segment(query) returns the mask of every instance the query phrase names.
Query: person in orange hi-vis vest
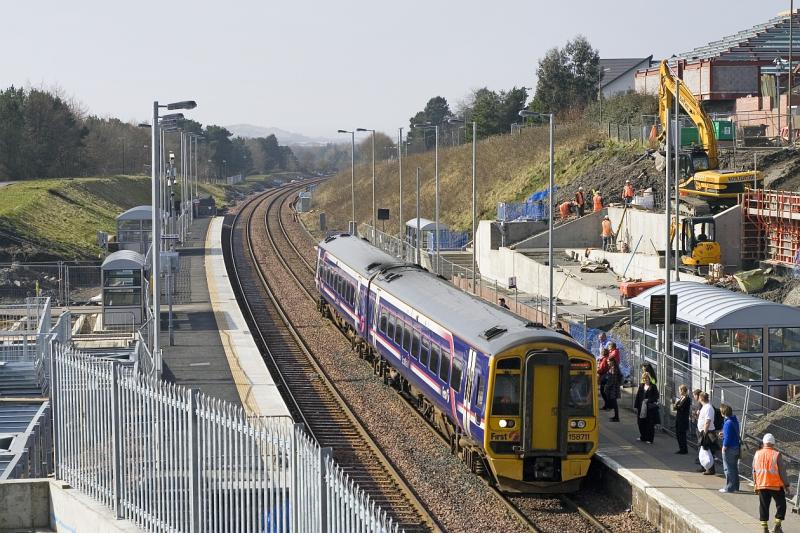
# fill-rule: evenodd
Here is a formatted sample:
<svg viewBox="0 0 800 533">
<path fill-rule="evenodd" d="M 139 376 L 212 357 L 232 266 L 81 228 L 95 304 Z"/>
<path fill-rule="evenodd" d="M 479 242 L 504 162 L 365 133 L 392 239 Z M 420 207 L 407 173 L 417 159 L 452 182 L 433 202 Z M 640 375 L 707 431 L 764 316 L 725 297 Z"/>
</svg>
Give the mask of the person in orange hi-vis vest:
<svg viewBox="0 0 800 533">
<path fill-rule="evenodd" d="M 775 526 L 772 533 L 782 533 L 782 522 L 785 518 L 787 504 L 786 500 L 789 482 L 782 456 L 778 451 L 774 449 L 775 439 L 772 434 L 767 433 L 762 438 L 763 447 L 755 453 L 752 466 L 754 489 L 759 496 L 759 517 L 763 533 L 769 533 L 768 527 L 770 503 L 774 499 L 776 503 Z"/>
<path fill-rule="evenodd" d="M 581 185 L 575 195 L 575 201 L 574 203 L 577 209 L 577 217 L 583 217 L 585 212 L 585 207 L 586 201 L 584 191 Z"/>
<path fill-rule="evenodd" d="M 559 206 L 560 215 L 562 220 L 566 220 L 569 217 L 572 205 L 572 202 L 568 201 L 562 202 Z"/>
<path fill-rule="evenodd" d="M 633 186 L 630 181 L 631 180 L 626 180 L 623 190 L 623 200 L 626 206 L 631 206 L 634 196 L 634 190 Z"/>
<path fill-rule="evenodd" d="M 603 199 L 601 194 L 600 191 L 596 191 L 593 196 L 593 212 L 598 212 L 602 210 L 603 208 Z"/>
<path fill-rule="evenodd" d="M 602 238 L 602 249 L 605 251 L 610 251 L 612 248 L 612 244 L 613 234 L 612 225 L 608 215 L 605 215 L 603 219 L 601 224 L 602 230 L 601 234 Z"/>
</svg>

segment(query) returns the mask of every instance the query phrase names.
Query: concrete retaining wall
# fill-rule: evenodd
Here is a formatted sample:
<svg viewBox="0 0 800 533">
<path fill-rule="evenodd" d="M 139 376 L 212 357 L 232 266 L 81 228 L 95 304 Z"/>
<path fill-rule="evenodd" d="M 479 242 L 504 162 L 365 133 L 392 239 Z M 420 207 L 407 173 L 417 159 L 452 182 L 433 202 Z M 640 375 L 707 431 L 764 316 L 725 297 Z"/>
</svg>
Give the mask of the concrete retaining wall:
<svg viewBox="0 0 800 533">
<path fill-rule="evenodd" d="M 503 246 L 510 246 L 526 239 L 543 231 L 547 230 L 548 225 L 546 221 L 542 222 L 528 221 L 515 221 L 506 223 L 492 222 L 491 243 L 492 249 L 497 249 Z"/>
<path fill-rule="evenodd" d="M 506 287 L 508 278 L 516 275 L 518 289 L 523 292 L 542 295 L 547 293 L 549 285 L 549 270 L 547 266 L 508 248 L 501 248 L 497 250 L 492 250 L 483 244 L 489 242 L 489 236 L 490 226 L 488 221 L 483 221 L 479 224 L 478 233 L 478 249 L 477 258 L 481 274 L 492 279 L 496 279 L 502 287 Z M 554 274 L 554 290 L 557 297 L 561 299 L 582 302 L 598 308 L 613 307 L 620 305 L 619 299 L 611 296 L 592 287 L 583 284 L 578 280 L 557 271 Z"/>
<path fill-rule="evenodd" d="M 20 479 L 0 482 L 0 531 L 13 530 L 49 530 L 74 533 L 132 533 L 141 531 L 131 521 L 115 519 L 110 509 L 71 488 L 62 482 L 46 479 Z"/>
<path fill-rule="evenodd" d="M 553 230 L 553 246 L 558 248 L 577 247 L 600 247 L 602 242 L 601 237 L 601 222 L 606 210 L 588 214 L 583 217 L 557 225 Z M 546 227 L 542 232 L 516 244 L 514 248 L 519 250 L 528 249 L 547 248 L 549 239 Z"/>
</svg>

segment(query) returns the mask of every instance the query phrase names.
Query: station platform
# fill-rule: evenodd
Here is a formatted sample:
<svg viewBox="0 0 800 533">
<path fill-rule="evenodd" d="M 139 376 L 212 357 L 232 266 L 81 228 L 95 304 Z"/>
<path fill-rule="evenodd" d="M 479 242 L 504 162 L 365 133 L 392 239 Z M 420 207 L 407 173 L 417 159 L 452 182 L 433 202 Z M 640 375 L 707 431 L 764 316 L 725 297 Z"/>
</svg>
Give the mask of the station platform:
<svg viewBox="0 0 800 533">
<path fill-rule="evenodd" d="M 688 455 L 674 454 L 678 447 L 675 437 L 664 432 L 657 432 L 652 445 L 638 441 L 638 431 L 635 413 L 630 407 L 632 403 L 630 389 L 626 389 L 620 402 L 620 417 L 620 423 L 608 422 L 611 413 L 600 411 L 600 447 L 596 458 L 609 470 L 603 474 L 618 477 L 617 482 L 607 480 L 606 484 L 613 491 L 630 491 L 632 510 L 658 527 L 661 531 L 724 532 L 760 531 L 758 516 L 759 501 L 750 484 L 742 478 L 739 492 L 734 494 L 717 492 L 725 485 L 722 465 L 718 462 L 715 476 L 707 476 L 697 472 L 697 449 L 690 446 Z M 800 532 L 800 517 L 792 512 L 793 506 L 789 504 L 783 526 L 785 533 Z M 773 527 L 775 507 L 773 503 L 771 510 L 770 531 Z"/>
<path fill-rule="evenodd" d="M 288 411 L 273 381 L 249 332 L 232 290 L 224 264 L 221 242 L 222 217 L 194 219 L 189 236 L 183 246 L 176 248 L 180 256 L 180 272 L 176 277 L 176 293 L 173 298 L 173 346 L 169 345 L 168 308 L 162 301 L 161 314 L 161 343 L 163 354 L 163 379 L 246 408 L 252 414 L 258 416 L 289 416 Z"/>
</svg>

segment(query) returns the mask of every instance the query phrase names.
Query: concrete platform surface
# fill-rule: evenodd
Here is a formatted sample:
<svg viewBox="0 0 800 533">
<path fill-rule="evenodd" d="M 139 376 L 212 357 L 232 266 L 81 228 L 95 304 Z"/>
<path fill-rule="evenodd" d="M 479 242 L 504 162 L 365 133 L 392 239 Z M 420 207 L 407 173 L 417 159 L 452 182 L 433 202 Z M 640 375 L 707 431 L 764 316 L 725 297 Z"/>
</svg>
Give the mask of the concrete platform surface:
<svg viewBox="0 0 800 533">
<path fill-rule="evenodd" d="M 638 432 L 635 414 L 632 409 L 622 408 L 620 412 L 621 423 L 609 422 L 610 414 L 602 410 L 600 416 L 600 449 L 597 456 L 606 466 L 615 471 L 631 485 L 634 510 L 645 516 L 664 531 L 732 532 L 759 531 L 758 508 L 758 497 L 746 481 L 741 479 L 740 492 L 733 494 L 717 492 L 725 485 L 721 464 L 717 464 L 718 475 L 706 476 L 697 472 L 697 450 L 690 446 L 688 455 L 674 454 L 678 448 L 675 437 L 663 432 L 657 432 L 652 445 L 637 441 Z M 792 513 L 790 504 L 782 527 L 786 533 L 800 532 L 800 517 Z M 631 399 L 629 393 L 620 398 L 620 405 L 631 406 Z M 770 529 L 773 522 L 775 509 L 774 503 L 771 509 Z"/>
<path fill-rule="evenodd" d="M 228 362 L 234 384 L 242 404 L 252 413 L 262 416 L 290 416 L 284 401 L 262 358 L 260 351 L 254 341 L 236 300 L 224 263 L 221 240 L 223 217 L 217 217 L 212 220 L 207 233 L 205 263 L 209 295 L 224 352 Z"/>
<path fill-rule="evenodd" d="M 241 405 L 239 397 L 222 343 L 209 295 L 205 265 L 205 242 L 210 218 L 200 218 L 194 220 L 189 237 L 183 245 L 177 249 L 180 256 L 180 272 L 176 277 L 176 293 L 173 298 L 173 314 L 173 335 L 174 345 L 170 346 L 168 330 L 168 310 L 165 297 L 161 307 L 161 342 L 164 363 L 163 378 L 185 387 L 196 389 L 208 395 Z"/>
</svg>

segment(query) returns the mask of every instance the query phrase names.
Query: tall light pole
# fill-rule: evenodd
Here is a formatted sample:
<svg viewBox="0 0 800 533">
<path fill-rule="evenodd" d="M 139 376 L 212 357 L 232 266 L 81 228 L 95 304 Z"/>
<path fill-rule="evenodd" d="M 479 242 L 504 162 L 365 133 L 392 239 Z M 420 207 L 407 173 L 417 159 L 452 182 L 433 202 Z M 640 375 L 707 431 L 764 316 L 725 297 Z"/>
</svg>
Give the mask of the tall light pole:
<svg viewBox="0 0 800 533">
<path fill-rule="evenodd" d="M 477 197 L 476 174 L 476 158 L 477 136 L 477 122 L 473 120 L 472 123 L 472 193 L 471 210 L 472 232 L 472 289 L 474 294 L 476 292 L 477 266 L 476 260 L 477 224 L 476 201 Z M 464 119 L 449 118 L 448 122 L 452 124 L 466 124 Z"/>
<path fill-rule="evenodd" d="M 777 113 L 777 122 L 778 144 L 782 145 L 781 126 L 781 121 L 780 96 L 781 98 L 780 89 L 780 75 L 786 62 L 787 61 L 778 56 L 773 61 L 776 67 L 776 72 L 775 76 L 776 84 Z M 791 100 L 791 94 L 787 95 L 787 100 Z"/>
<path fill-rule="evenodd" d="M 554 325 L 554 296 L 553 292 L 554 278 L 553 243 L 553 223 L 554 201 L 554 113 L 538 113 L 525 110 L 521 110 L 518 114 L 522 117 L 531 117 L 536 118 L 545 117 L 549 117 L 549 178 L 548 201 L 548 268 L 549 272 L 548 301 L 548 317 L 549 325 Z"/>
<path fill-rule="evenodd" d="M 400 231 L 399 235 L 401 244 L 401 254 L 405 261 L 405 254 L 403 248 L 405 228 L 403 217 L 403 185 L 402 162 L 402 148 L 403 142 L 402 138 L 403 126 L 398 129 L 398 140 L 397 147 L 399 171 L 399 208 L 398 212 Z"/>
<path fill-rule="evenodd" d="M 598 66 L 599 67 L 598 88 L 599 115 L 599 122 L 602 127 L 602 95 L 603 97 L 602 90 L 602 80 L 604 73 L 610 71 L 611 69 L 607 67 L 603 68 Z"/>
<path fill-rule="evenodd" d="M 185 101 L 177 102 L 166 105 L 159 105 L 158 101 L 154 101 L 152 111 L 151 171 L 152 183 L 152 218 L 151 222 L 152 232 L 151 252 L 152 266 L 151 276 L 153 281 L 152 288 L 153 318 L 154 322 L 152 348 L 152 355 L 156 372 L 160 375 L 163 365 L 160 350 L 159 336 L 160 332 L 160 248 L 161 241 L 160 212 L 161 207 L 160 196 L 160 166 L 161 148 L 160 144 L 161 136 L 159 125 L 159 108 L 165 108 L 169 110 L 184 109 L 192 109 L 196 107 L 196 101 Z"/>
<path fill-rule="evenodd" d="M 355 160 L 354 156 L 355 150 L 355 146 L 354 137 L 355 131 L 351 131 L 340 129 L 339 128 L 338 133 L 345 133 L 351 135 L 351 207 L 352 213 L 350 225 L 352 226 L 349 230 L 352 234 L 357 235 L 357 225 L 355 215 L 355 204 L 354 181 L 354 176 Z"/>
<path fill-rule="evenodd" d="M 788 104 L 787 118 L 789 126 L 788 141 L 791 146 L 793 143 L 793 131 L 792 106 L 793 72 L 793 15 L 794 11 L 793 6 L 793 0 L 790 0 L 789 33 L 788 73 L 788 82 L 787 86 Z"/>
<path fill-rule="evenodd" d="M 438 158 L 439 136 L 439 125 L 423 124 L 415 124 L 411 127 L 425 130 L 432 129 L 435 131 L 435 218 L 434 222 L 435 230 L 435 268 L 436 274 L 440 274 L 440 201 L 439 162 Z"/>
<path fill-rule="evenodd" d="M 376 215 L 376 203 L 375 190 L 376 186 L 375 163 L 375 129 L 357 128 L 356 132 L 371 132 L 372 148 L 372 205 L 371 224 L 374 232 L 376 229 L 376 223 L 375 219 Z"/>
</svg>

